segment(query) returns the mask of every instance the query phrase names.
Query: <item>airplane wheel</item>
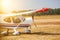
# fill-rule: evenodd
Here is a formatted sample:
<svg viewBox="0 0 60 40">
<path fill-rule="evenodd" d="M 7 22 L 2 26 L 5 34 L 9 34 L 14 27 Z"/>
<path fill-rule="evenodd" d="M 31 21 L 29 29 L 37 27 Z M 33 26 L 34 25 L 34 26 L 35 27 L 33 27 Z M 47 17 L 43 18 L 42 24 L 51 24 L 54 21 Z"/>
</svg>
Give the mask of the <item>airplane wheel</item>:
<svg viewBox="0 0 60 40">
<path fill-rule="evenodd" d="M 18 35 L 22 33 L 18 31 L 17 31 L 12 34 L 14 35 Z"/>
<path fill-rule="evenodd" d="M 8 35 L 8 31 L 5 31 L 0 34 L 7 35 Z"/>
<path fill-rule="evenodd" d="M 31 33 L 31 30 L 26 30 L 25 32 L 27 33 Z"/>
</svg>

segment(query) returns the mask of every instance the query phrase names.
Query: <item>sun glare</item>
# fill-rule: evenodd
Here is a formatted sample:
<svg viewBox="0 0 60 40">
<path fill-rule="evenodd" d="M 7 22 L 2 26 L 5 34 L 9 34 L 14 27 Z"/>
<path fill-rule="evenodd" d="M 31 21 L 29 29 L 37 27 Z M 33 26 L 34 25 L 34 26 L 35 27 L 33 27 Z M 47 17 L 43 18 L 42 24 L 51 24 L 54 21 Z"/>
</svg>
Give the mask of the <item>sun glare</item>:
<svg viewBox="0 0 60 40">
<path fill-rule="evenodd" d="M 9 6 L 11 5 L 9 4 L 11 4 L 9 0 L 2 0 L 2 4 L 4 7 Z"/>
<path fill-rule="evenodd" d="M 12 4 L 11 5 L 11 0 L 2 0 L 2 5 L 4 13 L 5 12 L 10 12 Z"/>
</svg>

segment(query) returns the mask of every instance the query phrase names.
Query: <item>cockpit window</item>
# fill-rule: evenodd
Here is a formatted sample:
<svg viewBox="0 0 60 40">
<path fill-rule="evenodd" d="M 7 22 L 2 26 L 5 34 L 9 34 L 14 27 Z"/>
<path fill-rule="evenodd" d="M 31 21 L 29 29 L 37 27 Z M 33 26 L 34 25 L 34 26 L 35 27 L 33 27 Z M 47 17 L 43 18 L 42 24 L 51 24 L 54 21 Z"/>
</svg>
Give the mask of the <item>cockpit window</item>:
<svg viewBox="0 0 60 40">
<path fill-rule="evenodd" d="M 18 17 L 14 16 L 15 17 L 12 17 L 14 23 L 20 23 L 21 21 Z"/>
<path fill-rule="evenodd" d="M 11 23 L 10 17 L 8 17 L 3 20 L 6 22 Z"/>
<path fill-rule="evenodd" d="M 8 17 L 3 20 L 6 22 L 11 23 L 13 20 L 13 23 L 20 23 L 21 21 L 18 17 L 14 16 L 10 16 L 12 17 Z"/>
</svg>

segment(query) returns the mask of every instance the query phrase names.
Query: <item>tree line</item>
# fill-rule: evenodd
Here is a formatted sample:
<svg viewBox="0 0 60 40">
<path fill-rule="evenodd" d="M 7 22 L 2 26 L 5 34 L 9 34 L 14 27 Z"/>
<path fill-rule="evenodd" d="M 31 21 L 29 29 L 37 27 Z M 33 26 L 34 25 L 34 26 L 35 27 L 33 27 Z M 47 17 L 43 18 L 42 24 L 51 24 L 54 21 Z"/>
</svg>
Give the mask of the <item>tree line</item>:
<svg viewBox="0 0 60 40">
<path fill-rule="evenodd" d="M 56 8 L 54 9 L 50 8 L 48 11 L 44 12 L 40 12 L 33 14 L 37 16 L 46 15 L 60 15 L 60 8 Z"/>
</svg>

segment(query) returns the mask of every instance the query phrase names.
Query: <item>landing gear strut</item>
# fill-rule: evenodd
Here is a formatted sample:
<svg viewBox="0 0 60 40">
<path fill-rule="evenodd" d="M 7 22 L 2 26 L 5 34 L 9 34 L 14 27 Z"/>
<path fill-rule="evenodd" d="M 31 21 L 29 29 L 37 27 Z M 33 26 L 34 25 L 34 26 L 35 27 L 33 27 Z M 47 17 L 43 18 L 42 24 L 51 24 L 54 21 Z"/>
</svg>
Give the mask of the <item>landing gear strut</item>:
<svg viewBox="0 0 60 40">
<path fill-rule="evenodd" d="M 14 31 L 13 35 L 18 35 L 22 33 L 18 31 L 17 31 L 15 27 L 14 29 Z"/>
</svg>

